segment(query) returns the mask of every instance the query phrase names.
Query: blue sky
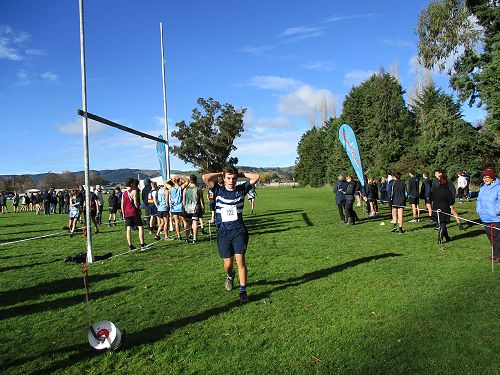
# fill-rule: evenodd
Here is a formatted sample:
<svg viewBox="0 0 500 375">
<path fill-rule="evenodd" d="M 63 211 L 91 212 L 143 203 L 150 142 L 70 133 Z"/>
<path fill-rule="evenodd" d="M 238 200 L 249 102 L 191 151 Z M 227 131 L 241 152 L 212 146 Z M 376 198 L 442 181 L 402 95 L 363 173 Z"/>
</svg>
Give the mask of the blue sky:
<svg viewBox="0 0 500 375">
<path fill-rule="evenodd" d="M 214 1 L 188 1 L 85 0 L 85 26 L 88 111 L 155 136 L 163 133 L 163 107 L 159 23 L 163 21 L 164 31 L 169 129 L 174 131 L 176 122 L 189 119 L 198 97 L 208 97 L 248 109 L 245 119 L 245 131 L 236 142 L 239 164 L 263 167 L 289 166 L 295 163 L 297 142 L 310 125 L 313 108 L 319 108 L 325 97 L 330 111 L 340 115 L 343 100 L 353 85 L 357 85 L 382 67 L 387 71 L 397 64 L 401 84 L 406 89 L 413 89 L 416 68 L 416 38 L 414 30 L 420 11 L 427 5 L 427 1 L 401 0 L 344 2 L 323 0 L 305 1 L 294 0 Z M 81 89 L 78 0 L 18 1 L 0 0 L 0 135 L 2 139 L 0 163 L 0 174 L 12 174 L 72 171 L 83 170 L 83 154 L 81 120 L 75 113 L 81 106 Z M 133 168 L 158 169 L 154 142 L 97 124 L 90 123 L 90 168 L 95 169 Z M 463 106 L 465 119 L 473 123 L 485 116 L 483 111 Z M 434 81 L 449 92 L 447 76 L 435 74 Z M 171 169 L 194 169 L 172 156 Z"/>
</svg>

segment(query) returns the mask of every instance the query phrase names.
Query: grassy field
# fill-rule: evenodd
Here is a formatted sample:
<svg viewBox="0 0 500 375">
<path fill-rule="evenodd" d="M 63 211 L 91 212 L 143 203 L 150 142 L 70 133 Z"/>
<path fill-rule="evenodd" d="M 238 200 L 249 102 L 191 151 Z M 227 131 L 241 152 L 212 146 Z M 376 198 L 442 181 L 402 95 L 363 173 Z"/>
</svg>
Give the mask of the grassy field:
<svg viewBox="0 0 500 375">
<path fill-rule="evenodd" d="M 361 223 L 348 227 L 340 224 L 332 193 L 327 189 L 259 189 L 254 215 L 245 206 L 245 217 L 251 235 L 247 257 L 249 272 L 249 305 L 239 306 L 237 288 L 228 293 L 224 288 L 225 275 L 213 240 L 205 239 L 194 245 L 168 241 L 156 243 L 149 251 L 129 254 L 91 265 L 92 303 L 86 304 L 80 265 L 62 262 L 64 257 L 85 250 L 81 234 L 69 239 L 68 234 L 6 245 L 10 241 L 60 232 L 67 220 L 65 215 L 37 216 L 32 213 L 0 215 L 0 325 L 3 336 L 0 345 L 0 370 L 10 374 L 42 373 L 101 374 L 159 373 L 268 374 L 282 373 L 359 374 L 500 374 L 499 266 L 492 272 L 490 263 L 485 259 L 491 248 L 481 227 L 466 225 L 466 231 L 459 231 L 454 221 L 448 228 L 454 240 L 439 247 L 436 232 L 426 223 L 405 223 L 406 234 L 391 233 L 387 208 L 382 207 L 380 216 L 371 220 L 357 207 Z M 95 353 L 87 342 L 88 321 L 111 320 L 123 333 L 121 349 L 113 353 Z M 102 232 L 94 237 L 94 250 L 97 255 L 110 251 L 116 254 L 127 251 L 123 223 L 115 227 L 103 226 Z M 475 202 L 456 204 L 460 216 L 475 218 Z M 147 242 L 153 242 L 153 235 L 146 234 Z"/>
</svg>

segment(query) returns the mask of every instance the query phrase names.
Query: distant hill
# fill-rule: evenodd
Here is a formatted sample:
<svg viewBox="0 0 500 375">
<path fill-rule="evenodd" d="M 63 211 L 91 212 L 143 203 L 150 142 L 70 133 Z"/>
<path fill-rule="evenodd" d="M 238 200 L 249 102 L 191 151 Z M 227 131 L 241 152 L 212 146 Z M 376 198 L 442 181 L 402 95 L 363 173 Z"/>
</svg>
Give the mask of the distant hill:
<svg viewBox="0 0 500 375">
<path fill-rule="evenodd" d="M 149 178 L 159 176 L 160 174 L 159 170 L 152 170 L 128 169 L 100 170 L 91 170 L 91 172 L 112 184 L 117 184 L 122 183 L 127 178 L 140 176 L 141 179 Z M 243 172 L 263 173 L 268 172 L 272 174 L 276 173 L 278 176 L 282 177 L 288 174 L 293 174 L 294 166 L 290 167 L 272 167 L 264 168 L 248 166 L 238 166 L 238 169 Z M 43 173 L 39 174 L 11 175 L 0 175 L 0 179 L 7 179 L 11 178 L 16 179 L 23 176 L 31 178 L 35 184 L 36 184 L 43 180 L 47 177 L 48 173 Z M 199 171 L 186 171 L 172 170 L 171 174 L 180 174 L 184 175 L 195 174 L 199 175 Z M 78 178 L 84 176 L 84 171 L 79 171 L 75 172 L 70 172 Z"/>
</svg>

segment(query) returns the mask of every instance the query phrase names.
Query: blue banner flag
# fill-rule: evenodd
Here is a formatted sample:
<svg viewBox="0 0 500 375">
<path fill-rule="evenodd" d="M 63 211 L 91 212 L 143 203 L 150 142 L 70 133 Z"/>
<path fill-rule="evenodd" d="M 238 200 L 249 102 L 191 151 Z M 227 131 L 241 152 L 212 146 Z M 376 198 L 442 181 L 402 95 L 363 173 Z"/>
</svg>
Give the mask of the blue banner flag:
<svg viewBox="0 0 500 375">
<path fill-rule="evenodd" d="M 339 138 L 340 142 L 345 149 L 354 169 L 360 183 L 364 187 L 364 178 L 362 164 L 357 142 L 356 137 L 351 127 L 347 124 L 342 124 L 339 129 Z"/>
<path fill-rule="evenodd" d="M 158 158 L 160 166 L 160 170 L 162 175 L 163 181 L 167 181 L 167 169 L 166 154 L 166 150 L 165 143 L 157 142 L 156 146 Z M 158 138 L 163 139 L 162 135 L 159 135 Z"/>
</svg>

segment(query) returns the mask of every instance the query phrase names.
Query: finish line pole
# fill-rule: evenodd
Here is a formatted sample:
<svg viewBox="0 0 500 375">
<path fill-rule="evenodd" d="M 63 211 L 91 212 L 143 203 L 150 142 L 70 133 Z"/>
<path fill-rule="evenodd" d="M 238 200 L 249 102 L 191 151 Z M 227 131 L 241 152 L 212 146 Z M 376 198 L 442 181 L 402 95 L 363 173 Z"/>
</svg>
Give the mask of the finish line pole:
<svg viewBox="0 0 500 375">
<path fill-rule="evenodd" d="M 169 143 L 168 126 L 167 111 L 166 90 L 165 67 L 164 51 L 163 40 L 163 26 L 161 21 L 160 24 L 160 36 L 161 44 L 162 66 L 162 75 L 163 97 L 164 120 L 165 134 L 165 138 L 167 142 L 166 145 L 166 165 L 167 179 L 171 178 L 170 177 L 170 166 Z"/>
<path fill-rule="evenodd" d="M 94 259 L 92 252 L 92 234 L 91 225 L 90 202 L 89 158 L 88 135 L 88 118 L 84 114 L 82 123 L 84 152 L 84 165 L 85 179 L 86 219 L 87 237 L 86 241 L 87 249 L 87 263 L 92 263 Z M 85 54 L 84 27 L 84 13 L 83 0 L 79 0 L 80 28 L 80 43 L 81 65 L 82 96 L 82 107 L 84 112 L 87 112 L 86 81 Z"/>
</svg>

